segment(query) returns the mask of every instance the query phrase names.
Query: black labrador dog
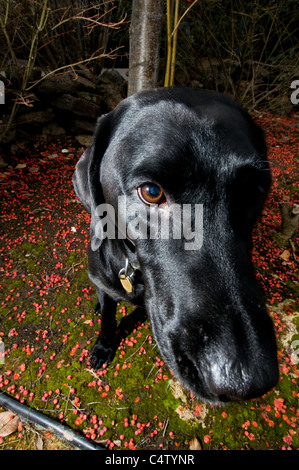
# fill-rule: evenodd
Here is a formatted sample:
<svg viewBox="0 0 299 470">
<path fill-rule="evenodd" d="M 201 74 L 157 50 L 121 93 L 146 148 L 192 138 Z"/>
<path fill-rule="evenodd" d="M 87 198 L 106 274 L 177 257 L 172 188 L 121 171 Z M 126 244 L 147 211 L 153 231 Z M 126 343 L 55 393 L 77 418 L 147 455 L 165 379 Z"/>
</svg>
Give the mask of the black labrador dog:
<svg viewBox="0 0 299 470">
<path fill-rule="evenodd" d="M 91 215 L 91 240 L 88 252 L 90 278 L 96 287 L 98 299 L 97 310 L 101 312 L 102 323 L 99 337 L 92 351 L 92 366 L 96 369 L 112 360 L 117 347 L 115 311 L 120 299 L 146 308 L 160 352 L 176 377 L 198 397 L 213 403 L 257 397 L 272 388 L 278 380 L 277 350 L 273 326 L 258 289 L 251 261 L 252 228 L 261 211 L 271 183 L 271 177 L 263 133 L 246 112 L 227 96 L 210 92 L 180 88 L 143 91 L 124 100 L 112 111 L 99 119 L 92 146 L 86 150 L 77 164 L 73 179 L 76 194 Z"/>
</svg>

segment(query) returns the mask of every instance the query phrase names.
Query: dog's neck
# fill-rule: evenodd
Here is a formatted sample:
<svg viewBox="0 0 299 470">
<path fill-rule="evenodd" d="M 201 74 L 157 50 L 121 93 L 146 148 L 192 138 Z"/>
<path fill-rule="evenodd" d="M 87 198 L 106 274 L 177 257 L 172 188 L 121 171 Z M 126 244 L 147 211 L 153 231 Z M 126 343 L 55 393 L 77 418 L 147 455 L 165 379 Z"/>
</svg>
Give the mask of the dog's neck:
<svg viewBox="0 0 299 470">
<path fill-rule="evenodd" d="M 126 238 L 123 240 L 125 244 L 130 252 L 135 253 L 135 246 L 134 242 L 127 238 Z"/>
<path fill-rule="evenodd" d="M 119 271 L 118 276 L 125 291 L 129 293 L 132 293 L 134 289 L 135 274 L 137 270 L 140 270 L 139 264 L 136 257 L 135 250 L 135 246 L 134 242 L 127 238 L 123 240 L 125 245 L 125 249 L 126 253 L 123 253 L 124 263 L 124 267 Z"/>
</svg>

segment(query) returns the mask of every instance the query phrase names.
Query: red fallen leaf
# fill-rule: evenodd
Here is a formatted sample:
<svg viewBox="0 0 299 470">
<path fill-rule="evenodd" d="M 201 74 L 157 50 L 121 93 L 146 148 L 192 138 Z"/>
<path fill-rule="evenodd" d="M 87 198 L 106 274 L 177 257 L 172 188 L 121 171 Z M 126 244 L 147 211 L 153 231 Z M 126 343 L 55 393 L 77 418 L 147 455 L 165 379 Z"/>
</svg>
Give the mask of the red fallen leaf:
<svg viewBox="0 0 299 470">
<path fill-rule="evenodd" d="M 0 437 L 4 437 L 9 435 L 17 431 L 18 430 L 18 426 L 20 422 L 20 417 L 16 414 L 11 411 L 7 411 L 0 413 Z"/>
</svg>

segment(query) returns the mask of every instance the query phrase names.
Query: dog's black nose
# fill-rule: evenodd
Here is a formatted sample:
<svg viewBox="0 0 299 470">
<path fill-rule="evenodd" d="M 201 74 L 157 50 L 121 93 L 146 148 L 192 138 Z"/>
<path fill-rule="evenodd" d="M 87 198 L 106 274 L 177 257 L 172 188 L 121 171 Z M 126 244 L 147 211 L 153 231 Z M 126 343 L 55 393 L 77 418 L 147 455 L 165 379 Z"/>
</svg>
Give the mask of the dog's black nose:
<svg viewBox="0 0 299 470">
<path fill-rule="evenodd" d="M 261 396 L 275 386 L 278 380 L 278 371 L 277 362 L 274 356 L 272 361 L 268 359 L 257 366 L 253 364 L 244 365 L 236 359 L 233 363 L 221 363 L 221 360 L 216 363 L 210 364 L 209 368 L 205 367 L 203 372 L 204 384 L 204 388 L 209 395 L 215 399 L 215 401 L 223 402 L 252 399 Z"/>
<path fill-rule="evenodd" d="M 185 325 L 180 329 L 181 335 L 170 334 L 171 346 L 175 359 L 168 360 L 171 368 L 178 379 L 198 397 L 213 403 L 252 399 L 263 395 L 276 385 L 278 381 L 278 374 L 277 351 L 274 333 L 269 318 L 265 315 L 260 324 L 259 332 L 251 327 L 238 325 L 238 328 L 231 324 L 229 328 L 218 328 L 220 323 L 212 326 L 207 323 L 199 322 L 193 328 L 188 330 Z M 238 334 L 232 334 L 234 329 L 238 330 Z"/>
<path fill-rule="evenodd" d="M 275 354 L 259 363 L 255 365 L 254 360 L 249 364 L 242 363 L 239 359 L 227 360 L 227 352 L 221 357 L 218 350 L 217 354 L 201 354 L 201 357 L 196 359 L 189 354 L 180 352 L 176 359 L 176 366 L 174 371 L 183 383 L 200 398 L 210 401 L 212 403 L 219 403 L 257 398 L 267 392 L 277 384 L 278 378 L 278 368 Z"/>
</svg>

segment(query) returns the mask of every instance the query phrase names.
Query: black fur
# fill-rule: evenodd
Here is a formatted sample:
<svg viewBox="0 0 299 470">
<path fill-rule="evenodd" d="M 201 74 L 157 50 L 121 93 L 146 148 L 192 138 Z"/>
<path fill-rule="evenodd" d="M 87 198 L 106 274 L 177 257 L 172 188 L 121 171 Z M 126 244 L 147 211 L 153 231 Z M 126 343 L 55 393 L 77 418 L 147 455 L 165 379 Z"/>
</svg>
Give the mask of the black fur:
<svg viewBox="0 0 299 470">
<path fill-rule="evenodd" d="M 278 380 L 278 372 L 275 337 L 271 320 L 262 301 L 256 282 L 250 255 L 253 225 L 260 213 L 271 183 L 271 178 L 263 133 L 246 112 L 228 97 L 208 92 L 180 88 L 147 91 L 131 96 L 119 104 L 114 111 L 100 118 L 92 146 L 83 155 L 77 165 L 73 180 L 76 193 L 91 215 L 91 242 L 88 253 L 90 278 L 97 287 L 98 307 L 102 316 L 102 329 L 92 352 L 92 364 L 95 369 L 112 360 L 117 346 L 115 312 L 117 301 L 123 300 L 145 307 L 150 319 L 156 341 L 165 360 L 176 376 L 198 396 L 211 402 L 219 402 L 257 397 L 272 388 Z M 203 242 L 200 250 L 184 250 L 184 240 L 138 239 L 121 238 L 123 234 L 116 232 L 116 239 L 101 239 L 98 228 L 99 219 L 96 208 L 104 202 L 113 206 L 117 215 L 118 196 L 125 196 L 128 204 L 141 203 L 136 189 L 148 181 L 162 186 L 169 204 L 203 204 Z M 125 264 L 125 257 L 138 269 L 133 274 L 134 292 L 127 294 L 119 281 L 118 274 Z"/>
</svg>

